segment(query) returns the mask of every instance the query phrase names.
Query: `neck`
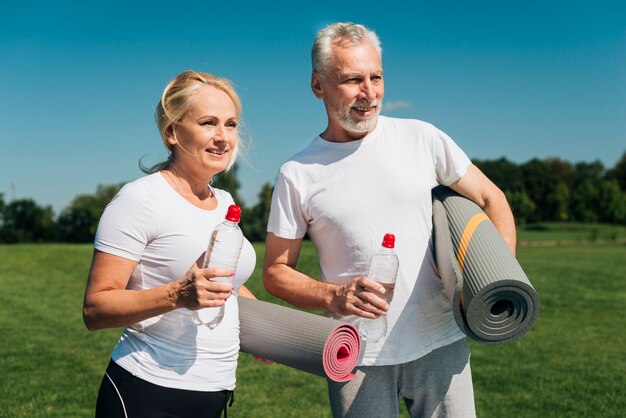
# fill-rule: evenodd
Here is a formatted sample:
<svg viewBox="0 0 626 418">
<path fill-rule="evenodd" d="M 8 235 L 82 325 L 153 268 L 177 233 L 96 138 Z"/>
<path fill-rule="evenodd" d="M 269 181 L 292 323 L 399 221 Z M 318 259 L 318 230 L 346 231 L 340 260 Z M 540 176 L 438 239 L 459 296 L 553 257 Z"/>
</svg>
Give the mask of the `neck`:
<svg viewBox="0 0 626 418">
<path fill-rule="evenodd" d="M 341 135 L 334 134 L 327 128 L 324 132 L 320 134 L 321 138 L 329 142 L 344 143 L 361 140 L 362 139 L 369 134 L 369 132 L 361 133 L 352 133 L 346 132 Z"/>
<path fill-rule="evenodd" d="M 194 176 L 189 173 L 178 165 L 175 164 L 168 168 L 172 181 L 180 194 L 184 196 L 188 194 L 196 196 L 198 199 L 202 200 L 212 196 L 212 193 L 208 185 L 212 179 L 201 176 Z"/>
<path fill-rule="evenodd" d="M 324 132 L 320 134 L 320 137 L 325 140 L 331 142 L 344 143 L 361 140 L 362 139 L 374 131 L 374 130 L 377 125 L 377 123 L 370 129 L 366 131 L 362 132 L 353 132 L 348 130 L 343 126 L 337 122 L 329 119 L 328 125 Z"/>
</svg>

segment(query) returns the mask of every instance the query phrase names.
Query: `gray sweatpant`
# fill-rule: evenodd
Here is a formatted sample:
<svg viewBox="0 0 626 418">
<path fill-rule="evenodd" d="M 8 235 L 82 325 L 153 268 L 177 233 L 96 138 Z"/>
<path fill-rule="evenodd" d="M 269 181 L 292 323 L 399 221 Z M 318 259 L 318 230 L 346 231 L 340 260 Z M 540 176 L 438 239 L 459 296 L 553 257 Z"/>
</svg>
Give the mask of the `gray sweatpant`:
<svg viewBox="0 0 626 418">
<path fill-rule="evenodd" d="M 446 346 L 442 347 L 414 361 L 398 365 L 384 366 L 363 366 L 357 368 L 356 378 L 347 382 L 338 382 L 328 381 L 329 395 L 333 417 L 338 418 L 391 418 L 399 416 L 399 398 L 403 397 L 411 417 L 434 417 L 475 418 L 475 411 L 472 380 L 469 362 L 470 354 L 467 340 L 463 339 Z"/>
</svg>

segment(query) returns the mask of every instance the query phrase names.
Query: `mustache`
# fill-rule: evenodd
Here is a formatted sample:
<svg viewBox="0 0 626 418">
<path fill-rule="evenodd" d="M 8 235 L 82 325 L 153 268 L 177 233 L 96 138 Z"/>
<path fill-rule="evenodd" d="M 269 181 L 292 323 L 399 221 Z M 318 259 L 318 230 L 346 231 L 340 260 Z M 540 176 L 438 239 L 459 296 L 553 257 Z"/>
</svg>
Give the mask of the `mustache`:
<svg viewBox="0 0 626 418">
<path fill-rule="evenodd" d="M 372 101 L 361 101 L 355 102 L 354 106 L 352 107 L 376 107 L 379 105 L 379 101 L 378 100 L 374 100 Z"/>
</svg>

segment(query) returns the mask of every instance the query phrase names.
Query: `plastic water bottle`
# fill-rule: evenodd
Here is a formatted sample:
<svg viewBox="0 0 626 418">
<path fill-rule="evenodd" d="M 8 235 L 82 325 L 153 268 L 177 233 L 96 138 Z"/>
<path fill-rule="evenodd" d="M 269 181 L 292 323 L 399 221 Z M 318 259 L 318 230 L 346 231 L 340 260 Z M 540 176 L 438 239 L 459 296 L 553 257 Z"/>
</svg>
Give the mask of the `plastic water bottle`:
<svg viewBox="0 0 626 418">
<path fill-rule="evenodd" d="M 238 225 L 242 211 L 238 205 L 231 205 L 228 209 L 227 214 L 224 221 L 216 227 L 212 234 L 210 242 L 204 259 L 203 268 L 211 267 L 229 269 L 235 271 L 243 244 L 244 237 Z M 216 328 L 221 322 L 224 316 L 225 309 L 225 305 L 218 307 L 203 308 L 192 312 L 192 320 L 197 326 L 204 325 L 211 329 Z M 210 280 L 220 282 L 232 282 L 232 277 L 215 277 Z"/>
<path fill-rule="evenodd" d="M 384 236 L 381 248 L 371 258 L 368 276 L 371 279 L 379 283 L 385 288 L 386 292 L 382 297 L 390 304 L 394 293 L 396 279 L 399 266 L 399 260 L 394 250 L 395 244 L 395 236 L 389 233 Z M 387 319 L 386 315 L 382 315 L 375 319 L 360 318 L 359 330 L 361 337 L 364 341 L 375 342 L 386 336 L 387 330 Z"/>
</svg>

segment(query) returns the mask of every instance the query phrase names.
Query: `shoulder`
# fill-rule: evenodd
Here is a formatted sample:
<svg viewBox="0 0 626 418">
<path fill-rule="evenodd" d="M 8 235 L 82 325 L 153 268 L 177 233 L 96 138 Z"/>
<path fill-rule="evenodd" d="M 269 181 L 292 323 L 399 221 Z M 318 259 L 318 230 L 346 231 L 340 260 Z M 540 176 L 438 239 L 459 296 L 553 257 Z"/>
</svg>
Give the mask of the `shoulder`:
<svg viewBox="0 0 626 418">
<path fill-rule="evenodd" d="M 384 130 L 393 129 L 399 130 L 413 134 L 422 134 L 435 133 L 439 131 L 433 124 L 422 120 L 411 118 L 396 118 L 381 115 L 379 118 L 381 126 Z"/>
<path fill-rule="evenodd" d="M 281 164 L 279 171 L 279 176 L 288 176 L 293 175 L 302 169 L 303 167 L 320 161 L 320 156 L 324 151 L 324 141 L 317 137 L 316 137 L 307 145 Z"/>
<path fill-rule="evenodd" d="M 302 162 L 296 159 L 290 159 L 282 164 L 280 167 L 279 172 L 279 176 L 288 176 L 291 174 L 293 174 L 298 171 L 299 167 L 302 166 Z"/>
<path fill-rule="evenodd" d="M 385 144 L 390 144 L 400 150 L 405 150 L 410 153 L 413 150 L 417 150 L 420 154 L 432 152 L 441 142 L 449 139 L 446 135 L 431 123 L 417 119 L 408 119 L 384 117 L 381 116 L 380 125 L 380 136 Z"/>
<path fill-rule="evenodd" d="M 135 203 L 137 204 L 146 203 L 157 195 L 164 193 L 164 180 L 156 176 L 161 176 L 158 172 L 135 180 L 125 184 L 120 190 L 111 202 L 118 204 L 122 202 L 129 204 Z"/>
<path fill-rule="evenodd" d="M 157 217 L 158 213 L 177 205 L 178 199 L 173 198 L 175 193 L 160 173 L 155 173 L 140 178 L 124 185 L 117 194 L 105 208 L 105 214 L 116 214 L 116 219 L 122 218 L 135 219 L 151 219 Z"/>
<path fill-rule="evenodd" d="M 145 176 L 141 177 L 133 181 L 126 183 L 119 192 L 130 193 L 143 193 L 163 189 L 163 185 L 166 185 L 165 181 L 160 173 L 155 173 Z"/>
<path fill-rule="evenodd" d="M 157 211 L 164 206 L 154 198 L 155 192 L 159 190 L 157 174 L 146 176 L 126 184 L 122 188 L 106 207 L 98 225 L 95 242 L 95 247 L 100 250 L 125 257 L 134 260 L 139 260 L 142 251 L 149 239 L 155 235 L 158 230 L 160 221 L 157 215 Z"/>
</svg>

